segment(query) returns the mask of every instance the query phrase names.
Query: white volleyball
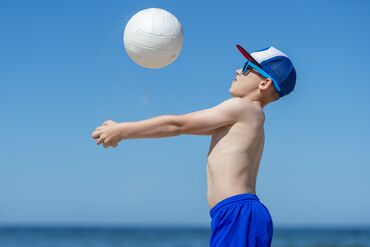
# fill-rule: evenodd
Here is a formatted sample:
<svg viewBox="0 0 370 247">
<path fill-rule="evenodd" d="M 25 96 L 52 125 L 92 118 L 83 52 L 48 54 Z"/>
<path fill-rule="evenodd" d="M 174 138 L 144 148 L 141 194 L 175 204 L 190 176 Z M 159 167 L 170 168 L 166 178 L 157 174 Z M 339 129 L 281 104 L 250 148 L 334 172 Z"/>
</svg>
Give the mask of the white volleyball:
<svg viewBox="0 0 370 247">
<path fill-rule="evenodd" d="M 123 39 L 125 49 L 131 59 L 136 63 L 146 68 L 161 68 L 173 62 L 179 56 L 183 43 L 183 33 L 181 25 L 177 18 L 169 12 L 163 9 L 157 8 L 148 8 L 140 11 L 133 16 L 128 22 L 125 28 Z"/>
</svg>

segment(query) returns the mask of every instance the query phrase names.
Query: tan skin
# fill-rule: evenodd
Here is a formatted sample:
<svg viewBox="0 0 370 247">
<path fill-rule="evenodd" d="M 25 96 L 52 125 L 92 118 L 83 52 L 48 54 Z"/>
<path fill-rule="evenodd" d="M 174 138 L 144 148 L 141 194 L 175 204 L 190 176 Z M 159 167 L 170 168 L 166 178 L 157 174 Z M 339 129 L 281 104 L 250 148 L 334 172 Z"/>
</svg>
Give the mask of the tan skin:
<svg viewBox="0 0 370 247">
<path fill-rule="evenodd" d="M 175 136 L 183 134 L 204 135 L 212 136 L 207 162 L 207 189 L 208 205 L 210 209 L 220 201 L 226 198 L 237 194 L 246 193 L 256 194 L 256 181 L 264 144 L 264 122 L 265 118 L 263 107 L 279 98 L 270 78 L 264 78 L 255 71 L 249 69 L 244 75 L 239 68 L 229 90 L 233 97 L 213 107 L 199 111 L 181 115 L 163 115 L 137 122 L 126 122 L 118 123 L 111 120 L 104 122 L 102 126 L 96 128 L 92 135 L 98 145 L 103 144 L 104 148 L 117 147 L 118 143 L 123 140 L 138 138 L 154 138 Z"/>
</svg>

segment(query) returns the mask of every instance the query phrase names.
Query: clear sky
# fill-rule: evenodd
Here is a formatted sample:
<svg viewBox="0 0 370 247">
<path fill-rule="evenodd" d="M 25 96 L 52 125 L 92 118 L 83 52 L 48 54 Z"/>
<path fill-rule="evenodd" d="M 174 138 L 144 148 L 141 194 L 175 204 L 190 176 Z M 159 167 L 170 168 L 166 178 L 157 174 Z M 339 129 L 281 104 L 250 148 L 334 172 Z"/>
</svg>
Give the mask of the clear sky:
<svg viewBox="0 0 370 247">
<path fill-rule="evenodd" d="M 182 114 L 211 107 L 231 97 L 228 90 L 237 70 L 245 60 L 234 47 L 238 43 L 251 51 L 274 45 L 289 55 L 298 71 L 296 89 L 288 96 L 266 107 L 266 141 L 257 182 L 257 195 L 270 211 L 275 225 L 347 225 L 370 224 L 370 78 L 369 74 L 370 40 L 370 2 L 365 0 L 349 1 L 144 1 L 0 1 L 0 127 L 1 131 L 0 166 L 0 224 L 147 224 L 208 225 L 210 221 L 206 197 L 206 161 L 210 137 L 186 135 L 168 138 L 126 140 L 115 149 L 104 149 L 91 139 L 91 132 L 106 120 L 125 121 L 137 121 L 164 114 Z M 161 7 L 173 13 L 181 22 L 184 32 L 184 46 L 178 59 L 167 67 L 157 70 L 144 69 L 133 63 L 124 51 L 122 37 L 125 24 L 137 11 L 151 7 Z"/>
</svg>

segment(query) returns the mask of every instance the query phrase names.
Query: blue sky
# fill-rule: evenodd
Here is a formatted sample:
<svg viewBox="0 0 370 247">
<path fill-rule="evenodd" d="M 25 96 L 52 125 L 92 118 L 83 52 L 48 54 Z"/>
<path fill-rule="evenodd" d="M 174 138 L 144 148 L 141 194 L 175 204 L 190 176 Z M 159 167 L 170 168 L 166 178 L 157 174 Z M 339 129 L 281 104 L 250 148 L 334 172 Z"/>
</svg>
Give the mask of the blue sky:
<svg viewBox="0 0 370 247">
<path fill-rule="evenodd" d="M 168 138 L 126 140 L 116 149 L 105 149 L 95 143 L 90 136 L 92 131 L 106 120 L 125 121 L 137 121 L 164 114 L 182 114 L 211 107 L 230 97 L 228 90 L 236 69 L 245 61 L 234 47 L 238 42 L 251 52 L 272 45 L 288 54 L 294 63 L 297 71 L 296 89 L 288 96 L 266 107 L 266 141 L 257 183 L 257 194 L 270 211 L 275 225 L 357 225 L 370 224 L 370 80 L 368 59 L 370 55 L 370 5 L 369 1 L 114 1 L 14 1 L 0 2 L 0 124 L 2 141 L 0 152 L 0 224 L 62 224 L 209 225 L 210 220 L 206 197 L 206 161 L 210 137 L 185 135 Z M 124 51 L 122 40 L 123 30 L 130 17 L 140 10 L 150 7 L 159 7 L 168 10 L 178 18 L 184 29 L 184 46 L 178 59 L 167 67 L 157 70 L 144 69 L 133 63 Z"/>
</svg>

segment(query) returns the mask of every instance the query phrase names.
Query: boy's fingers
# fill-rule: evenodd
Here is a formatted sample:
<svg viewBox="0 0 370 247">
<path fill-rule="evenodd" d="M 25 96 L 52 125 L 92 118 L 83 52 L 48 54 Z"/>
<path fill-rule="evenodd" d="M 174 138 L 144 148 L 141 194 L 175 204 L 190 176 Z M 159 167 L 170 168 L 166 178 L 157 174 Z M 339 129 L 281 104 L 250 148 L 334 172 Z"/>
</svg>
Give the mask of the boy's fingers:
<svg viewBox="0 0 370 247">
<path fill-rule="evenodd" d="M 104 139 L 101 135 L 97 141 L 98 146 L 99 144 L 103 143 Z"/>
<path fill-rule="evenodd" d="M 99 137 L 100 136 L 100 132 L 98 131 L 94 131 L 92 135 L 93 138 L 95 139 Z"/>
<path fill-rule="evenodd" d="M 108 120 L 104 122 L 103 125 L 104 126 L 108 125 L 109 123 L 114 122 L 112 120 Z"/>
</svg>

